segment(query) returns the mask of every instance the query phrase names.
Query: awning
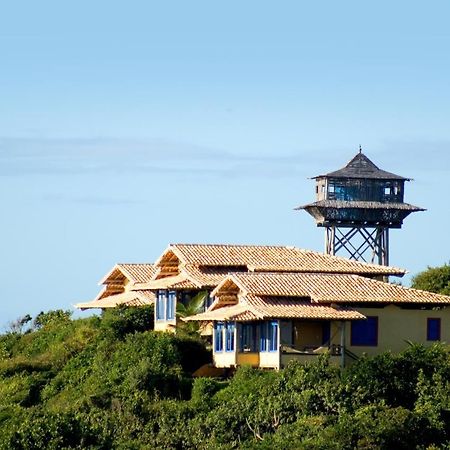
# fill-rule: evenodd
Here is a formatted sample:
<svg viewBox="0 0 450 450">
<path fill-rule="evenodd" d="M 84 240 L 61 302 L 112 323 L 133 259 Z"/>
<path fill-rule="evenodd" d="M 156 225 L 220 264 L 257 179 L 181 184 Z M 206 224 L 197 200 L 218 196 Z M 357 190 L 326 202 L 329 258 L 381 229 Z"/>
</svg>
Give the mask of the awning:
<svg viewBox="0 0 450 450">
<path fill-rule="evenodd" d="M 96 309 L 113 308 L 121 305 L 132 306 L 144 306 L 153 304 L 155 296 L 151 291 L 140 290 L 138 291 L 129 291 L 119 294 L 112 295 L 99 300 L 95 300 L 90 302 L 78 303 L 73 306 L 76 308 L 83 309 Z"/>
</svg>

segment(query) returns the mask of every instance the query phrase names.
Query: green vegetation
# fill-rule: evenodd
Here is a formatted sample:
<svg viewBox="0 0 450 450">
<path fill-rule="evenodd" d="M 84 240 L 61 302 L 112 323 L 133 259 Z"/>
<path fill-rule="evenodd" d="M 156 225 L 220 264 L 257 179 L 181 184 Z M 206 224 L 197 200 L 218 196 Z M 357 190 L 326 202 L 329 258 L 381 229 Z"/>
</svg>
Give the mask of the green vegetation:
<svg viewBox="0 0 450 450">
<path fill-rule="evenodd" d="M 428 291 L 446 295 L 450 295 L 450 265 L 444 264 L 443 266 L 437 267 L 429 267 L 412 278 L 412 287 L 414 288 Z"/>
<path fill-rule="evenodd" d="M 56 311 L 39 314 L 27 332 L 13 331 L 0 336 L 0 449 L 73 449 L 77 448 L 110 449 L 354 449 L 425 449 L 450 448 L 450 349 L 441 343 L 427 348 L 414 344 L 400 355 L 386 353 L 374 358 L 363 358 L 344 372 L 328 364 L 327 356 L 319 356 L 316 363 L 304 366 L 293 363 L 280 372 L 241 368 L 229 379 L 192 378 L 192 372 L 210 360 L 210 355 L 201 341 L 185 330 L 177 335 L 148 331 L 153 316 L 150 308 L 110 310 L 101 317 L 72 320 L 68 312 Z"/>
</svg>

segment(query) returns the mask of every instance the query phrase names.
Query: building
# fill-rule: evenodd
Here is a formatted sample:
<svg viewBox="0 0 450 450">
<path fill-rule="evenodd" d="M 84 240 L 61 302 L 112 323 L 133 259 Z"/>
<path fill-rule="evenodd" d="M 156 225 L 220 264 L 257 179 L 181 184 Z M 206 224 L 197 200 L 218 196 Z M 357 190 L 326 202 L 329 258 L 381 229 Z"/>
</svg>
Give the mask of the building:
<svg viewBox="0 0 450 450">
<path fill-rule="evenodd" d="M 215 367 L 233 367 L 244 365 L 265 368 L 282 369 L 290 360 L 307 361 L 314 360 L 320 353 L 329 352 L 332 363 L 343 366 L 364 354 L 373 355 L 387 350 L 400 351 L 406 347 L 409 342 L 430 343 L 441 340 L 450 342 L 450 297 L 405 287 L 354 274 L 318 273 L 261 273 L 231 273 L 211 292 L 215 299 L 207 312 L 184 319 L 213 323 L 213 357 Z"/>
<path fill-rule="evenodd" d="M 388 275 L 403 276 L 406 272 L 402 269 L 368 264 L 289 246 L 232 245 L 216 244 L 171 244 L 153 264 L 117 264 L 99 283 L 105 286 L 96 298 L 89 302 L 77 303 L 75 307 L 83 309 L 114 307 L 123 304 L 128 306 L 155 303 L 155 330 L 174 330 L 180 319 L 176 313 L 179 303 L 185 306 L 197 296 L 201 295 L 203 299 L 201 309 L 205 310 L 212 304 L 213 298 L 210 293 L 232 272 L 279 272 L 353 274 L 374 278 L 381 278 Z"/>
<path fill-rule="evenodd" d="M 181 320 L 200 322 L 212 336 L 214 362 L 217 367 L 233 367 L 247 364 L 257 367 L 281 369 L 291 360 L 309 361 L 324 352 L 329 352 L 331 361 L 344 366 L 364 353 L 372 355 L 388 350 L 401 351 L 409 341 L 427 343 L 443 340 L 450 341 L 450 297 L 404 287 L 382 281 L 387 276 L 404 276 L 405 270 L 393 267 L 370 264 L 287 246 L 171 244 L 153 264 L 118 264 L 101 280 L 102 290 L 93 301 L 75 305 L 81 309 L 154 304 L 155 331 L 175 331 Z M 199 298 L 197 314 L 185 318 L 177 313 L 194 300 Z"/>
<path fill-rule="evenodd" d="M 317 273 L 355 273 L 370 277 L 382 277 L 388 275 L 402 276 L 405 272 L 401 269 L 384 267 L 360 263 L 337 257 L 322 254 L 293 247 L 279 246 L 223 245 L 185 244 L 175 244 L 169 246 L 155 263 L 155 277 L 149 282 L 136 284 L 133 289 L 149 289 L 155 292 L 155 330 L 166 330 L 175 328 L 179 319 L 176 314 L 177 304 L 187 305 L 196 295 L 203 294 L 204 300 L 202 307 L 205 311 L 212 304 L 214 296 L 212 292 L 227 276 L 230 272 L 241 273 L 251 272 L 258 273 L 270 272 Z"/>
</svg>

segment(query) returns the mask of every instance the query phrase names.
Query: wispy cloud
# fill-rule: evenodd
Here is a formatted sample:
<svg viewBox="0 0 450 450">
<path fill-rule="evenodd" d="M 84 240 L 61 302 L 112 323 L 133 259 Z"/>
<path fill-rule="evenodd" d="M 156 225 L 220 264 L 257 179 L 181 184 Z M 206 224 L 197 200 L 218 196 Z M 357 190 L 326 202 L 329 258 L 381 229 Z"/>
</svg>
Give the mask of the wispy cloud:
<svg viewBox="0 0 450 450">
<path fill-rule="evenodd" d="M 43 138 L 25 139 L 0 137 L 0 176 L 63 175 L 114 173 L 130 172 L 135 173 L 170 174 L 185 176 L 225 176 L 229 177 L 269 175 L 276 177 L 298 176 L 308 166 L 312 168 L 314 159 L 319 161 L 323 154 L 305 150 L 295 154 L 281 153 L 275 156 L 261 156 L 257 154 L 238 154 L 223 149 L 211 148 L 161 139 L 152 139 L 144 140 L 105 138 L 81 139 L 49 139 Z"/>
<path fill-rule="evenodd" d="M 355 154 L 350 151 L 336 148 L 312 149 L 299 147 L 295 152 L 280 149 L 272 155 L 259 154 L 254 150 L 247 153 L 236 153 L 229 150 L 161 139 L 85 138 L 52 139 L 48 138 L 0 138 L 0 177 L 9 177 L 50 176 L 54 175 L 73 176 L 85 174 L 112 176 L 123 174 L 143 174 L 194 179 L 223 177 L 235 179 L 240 178 L 268 177 L 277 179 L 296 178 L 302 179 L 342 167 Z M 378 148 L 366 152 L 381 168 L 418 179 L 424 170 L 433 171 L 445 170 L 450 165 L 450 141 L 425 140 L 403 141 L 383 141 Z"/>
</svg>

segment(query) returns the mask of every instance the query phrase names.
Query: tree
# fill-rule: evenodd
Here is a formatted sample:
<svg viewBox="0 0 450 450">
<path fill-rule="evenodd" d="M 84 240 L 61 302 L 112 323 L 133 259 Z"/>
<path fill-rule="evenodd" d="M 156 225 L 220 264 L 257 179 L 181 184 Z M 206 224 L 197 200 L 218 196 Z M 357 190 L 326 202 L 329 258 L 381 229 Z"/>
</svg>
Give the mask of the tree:
<svg viewBox="0 0 450 450">
<path fill-rule="evenodd" d="M 443 266 L 437 267 L 430 267 L 414 276 L 412 280 L 412 287 L 418 289 L 424 290 L 432 292 L 446 295 L 450 295 L 450 264 L 444 264 Z"/>
<path fill-rule="evenodd" d="M 177 309 L 176 313 L 178 317 L 182 319 L 191 316 L 195 315 L 202 312 L 204 304 L 206 300 L 208 295 L 208 291 L 201 291 L 191 299 L 185 304 L 177 301 Z M 188 333 L 196 333 L 199 329 L 199 323 L 191 321 L 189 322 L 182 322 L 178 325 L 179 329 L 182 329 Z"/>
<path fill-rule="evenodd" d="M 34 321 L 34 326 L 37 330 L 51 324 L 55 324 L 59 323 L 62 324 L 70 322 L 70 317 L 71 319 L 72 312 L 68 310 L 65 311 L 61 309 L 51 310 L 47 312 L 41 311 L 36 317 Z"/>
<path fill-rule="evenodd" d="M 154 328 L 154 322 L 153 305 L 133 307 L 122 305 L 115 308 L 107 309 L 102 312 L 102 323 L 101 327 L 107 332 L 112 333 L 116 338 L 123 339 L 127 334 L 147 331 Z"/>
<path fill-rule="evenodd" d="M 201 291 L 191 299 L 185 304 L 181 303 L 182 302 L 177 302 L 177 316 L 183 318 L 190 316 L 195 315 L 201 312 L 205 301 L 208 295 L 208 291 Z"/>
<path fill-rule="evenodd" d="M 26 315 L 17 319 L 16 320 L 9 323 L 9 331 L 12 333 L 22 334 L 24 326 L 28 324 L 32 319 L 32 317 L 28 314 L 26 314 Z"/>
</svg>

